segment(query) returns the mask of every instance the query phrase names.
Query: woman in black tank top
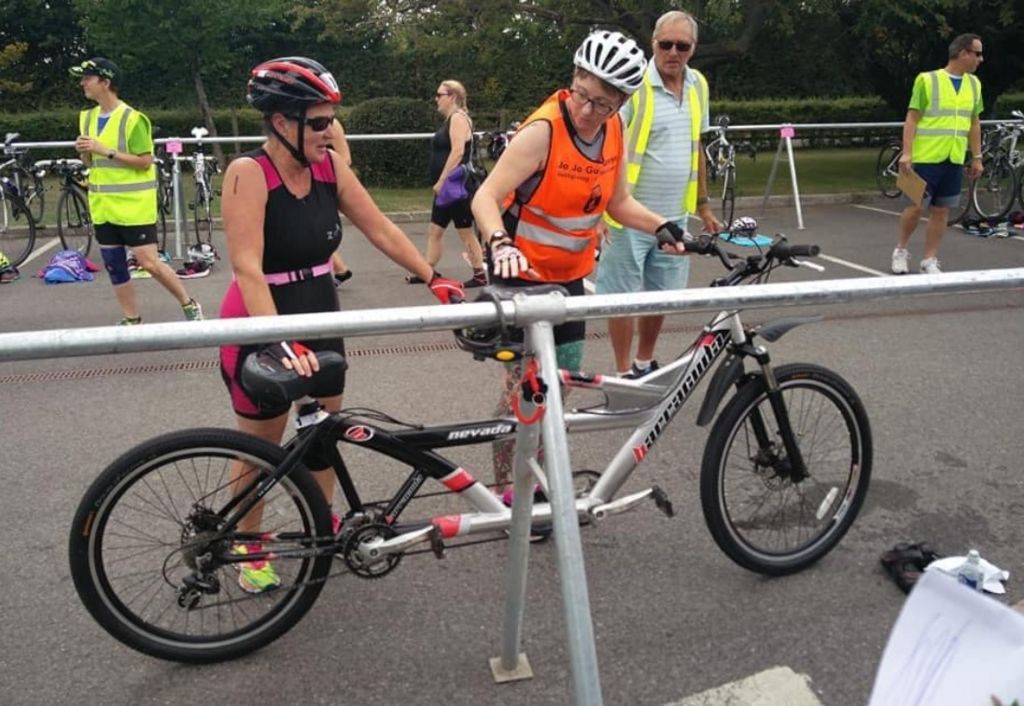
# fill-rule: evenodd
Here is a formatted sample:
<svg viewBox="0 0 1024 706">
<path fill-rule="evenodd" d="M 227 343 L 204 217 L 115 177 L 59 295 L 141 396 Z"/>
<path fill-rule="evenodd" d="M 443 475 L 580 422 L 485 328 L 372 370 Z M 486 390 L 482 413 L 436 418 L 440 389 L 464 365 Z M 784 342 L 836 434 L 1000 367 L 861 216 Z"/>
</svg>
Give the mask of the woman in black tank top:
<svg viewBox="0 0 1024 706">
<path fill-rule="evenodd" d="M 449 223 L 453 223 L 467 251 L 474 275 L 463 283 L 465 287 L 485 286 L 487 282 L 481 246 L 472 228 L 473 224 L 469 198 L 442 206 L 437 203 L 436 196 L 441 189 L 448 175 L 459 166 L 470 162 L 472 146 L 472 124 L 466 109 L 466 90 L 460 82 L 448 79 L 439 85 L 435 97 L 438 112 L 445 116 L 445 121 L 432 138 L 429 171 L 435 197 L 432 208 L 431 222 L 428 228 L 426 261 L 435 267 L 442 255 L 444 233 Z M 414 283 L 421 281 L 415 277 L 407 277 L 407 282 Z"/>
<path fill-rule="evenodd" d="M 334 107 L 342 99 L 334 78 L 320 63 L 297 56 L 268 61 L 254 68 L 248 86 L 248 102 L 263 114 L 267 138 L 262 148 L 233 161 L 224 175 L 222 214 L 234 278 L 222 306 L 222 316 L 261 316 L 337 310 L 338 304 L 331 277 L 331 257 L 340 240 L 339 211 L 396 263 L 428 283 L 432 291 L 443 304 L 462 292 L 460 283 L 442 278 L 424 260 L 408 237 L 374 205 L 348 164 L 328 148 Z M 238 383 L 238 372 L 250 347 L 226 346 L 221 349 L 221 371 L 229 388 L 239 429 L 279 445 L 288 417 L 289 407 L 269 406 L 249 396 Z M 310 377 L 320 367 L 314 350 L 343 350 L 341 338 L 325 341 L 291 342 L 288 348 L 276 344 L 270 350 L 281 356 L 282 365 Z M 280 585 L 271 561 L 241 563 L 239 581 L 245 591 L 262 592 Z M 339 410 L 345 377 L 341 373 L 332 379 L 316 380 L 316 395 L 328 411 Z M 258 532 L 262 521 L 262 506 L 258 505 L 238 524 L 241 531 Z M 333 474 L 315 474 L 329 503 L 333 494 Z M 314 457 L 305 460 L 312 470 L 322 470 L 326 462 Z M 240 464 L 231 470 L 234 482 L 246 469 Z M 238 553 L 252 551 L 242 546 Z"/>
</svg>

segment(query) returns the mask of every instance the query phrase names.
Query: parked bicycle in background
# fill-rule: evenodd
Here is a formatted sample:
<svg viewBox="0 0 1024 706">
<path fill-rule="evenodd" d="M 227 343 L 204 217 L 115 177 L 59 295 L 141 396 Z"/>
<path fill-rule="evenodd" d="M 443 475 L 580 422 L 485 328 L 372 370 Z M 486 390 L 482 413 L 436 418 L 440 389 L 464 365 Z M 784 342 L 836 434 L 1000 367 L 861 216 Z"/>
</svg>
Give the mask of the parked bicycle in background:
<svg viewBox="0 0 1024 706">
<path fill-rule="evenodd" d="M 1019 145 L 1024 133 L 1024 112 L 1016 110 L 1011 113 L 1015 121 L 998 123 L 986 133 L 985 147 L 983 151 L 984 173 L 970 184 L 970 202 L 980 218 L 991 222 L 1003 219 L 1011 210 L 1015 201 L 1019 202 L 1024 210 L 1024 173 L 1024 151 Z"/>
<path fill-rule="evenodd" d="M 63 158 L 51 160 L 41 160 L 35 164 L 42 174 L 53 173 L 59 180 L 59 193 L 56 216 L 58 235 L 64 250 L 74 250 L 87 257 L 91 247 L 94 231 L 88 204 L 87 187 L 87 177 L 89 170 L 80 159 Z"/>
<path fill-rule="evenodd" d="M 716 118 L 715 125 L 711 130 L 718 134 L 704 146 L 708 181 L 716 184 L 720 176 L 722 197 L 720 214 L 723 222 L 727 224 L 732 223 L 735 209 L 736 157 L 737 152 L 748 152 L 752 159 L 756 159 L 756 149 L 752 142 L 731 143 L 726 136 L 730 122 L 728 115 L 721 115 Z"/>
<path fill-rule="evenodd" d="M 193 219 L 197 245 L 201 246 L 205 244 L 212 245 L 213 221 L 213 201 L 215 194 L 213 183 L 213 178 L 219 171 L 219 166 L 215 157 L 204 152 L 201 140 L 209 133 L 205 127 L 194 127 L 191 132 L 198 141 L 195 152 L 187 160 L 192 167 L 194 178 L 194 196 L 188 207 L 193 210 Z"/>
<path fill-rule="evenodd" d="M 484 133 L 483 137 L 487 142 L 487 153 L 488 157 L 492 162 L 497 161 L 520 126 L 520 121 L 512 121 L 509 125 L 507 129 L 500 129 L 495 131 Z"/>
<path fill-rule="evenodd" d="M 15 190 L 22 198 L 37 227 L 42 227 L 45 205 L 45 185 L 42 175 L 28 157 L 28 150 L 24 148 L 16 148 L 13 143 L 21 136 L 18 132 L 6 133 L 3 149 L 5 159 L 0 165 L 0 177 L 7 178 L 12 182 Z"/>
</svg>

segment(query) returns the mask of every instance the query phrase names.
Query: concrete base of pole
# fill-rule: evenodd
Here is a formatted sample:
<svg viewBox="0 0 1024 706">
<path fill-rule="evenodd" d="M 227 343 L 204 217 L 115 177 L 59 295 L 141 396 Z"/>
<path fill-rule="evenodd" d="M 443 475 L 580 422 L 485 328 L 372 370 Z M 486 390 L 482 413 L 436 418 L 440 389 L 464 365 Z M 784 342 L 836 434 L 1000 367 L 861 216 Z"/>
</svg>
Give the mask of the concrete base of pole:
<svg viewBox="0 0 1024 706">
<path fill-rule="evenodd" d="M 517 663 L 513 669 L 509 670 L 505 669 L 502 665 L 502 661 L 500 657 L 494 657 L 489 660 L 493 678 L 496 683 L 502 683 L 521 680 L 532 679 L 534 675 L 531 667 L 525 653 L 519 653 L 517 657 Z"/>
</svg>

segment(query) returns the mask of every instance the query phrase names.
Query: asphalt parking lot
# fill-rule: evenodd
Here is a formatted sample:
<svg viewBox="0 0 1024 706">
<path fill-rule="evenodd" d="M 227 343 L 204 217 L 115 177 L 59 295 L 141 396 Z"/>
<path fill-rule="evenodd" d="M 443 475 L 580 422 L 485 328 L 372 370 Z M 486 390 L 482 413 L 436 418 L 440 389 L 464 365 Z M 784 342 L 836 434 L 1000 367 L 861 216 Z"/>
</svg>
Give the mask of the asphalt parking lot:
<svg viewBox="0 0 1024 706">
<path fill-rule="evenodd" d="M 856 303 L 815 309 L 825 320 L 796 330 L 771 347 L 774 361 L 811 361 L 839 371 L 858 390 L 871 418 L 875 449 L 872 487 L 861 516 L 838 548 L 817 565 L 795 576 L 770 580 L 740 569 L 717 549 L 704 526 L 697 487 L 705 430 L 694 425 L 695 407 L 685 408 L 624 490 L 661 485 L 677 507 L 675 519 L 642 508 L 582 532 L 589 590 L 605 704 L 666 704 L 780 665 L 808 677 L 818 701 L 828 706 L 866 703 L 883 644 L 905 598 L 878 566 L 878 554 L 900 541 L 927 541 L 944 554 L 960 554 L 972 547 L 1010 573 L 1007 601 L 1020 602 L 1024 559 L 1024 435 L 1024 380 L 1018 371 L 1024 339 L 1023 292 L 1015 290 Z M 67 565 L 68 525 L 85 487 L 112 458 L 142 440 L 171 429 L 234 424 L 211 349 L 1 363 L 0 370 L 1 481 L 0 522 L 8 557 L 0 602 L 8 637 L 0 658 L 0 694 L 10 704 L 165 704 L 191 701 L 349 704 L 566 704 L 573 698 L 553 546 L 537 545 L 532 550 L 523 643 L 536 675 L 531 681 L 494 685 L 486 661 L 499 652 L 506 545 L 499 542 L 452 552 L 444 559 L 413 557 L 382 581 L 343 578 L 329 582 L 313 610 L 294 630 L 267 648 L 235 662 L 196 668 L 157 661 L 122 647 L 93 622 L 74 594 Z M 448 333 L 351 338 L 347 405 L 376 408 L 424 424 L 490 417 L 501 372 L 454 349 Z M 894 202 L 805 205 L 805 229 L 798 231 L 792 207 L 773 207 L 758 216 L 764 233 L 785 231 L 793 241 L 821 244 L 826 273 L 802 269 L 781 273 L 777 281 L 871 277 L 887 273 L 898 208 Z M 0 289 L 0 333 L 110 325 L 120 316 L 107 281 L 50 286 L 27 276 Z M 346 310 L 433 303 L 427 288 L 403 283 L 403 273 L 349 226 L 341 248 L 355 275 L 338 293 Z M 1024 266 L 1024 238 L 980 239 L 950 228 L 940 255 L 947 272 Z M 573 468 L 602 468 L 622 439 L 605 433 L 571 437 Z M 709 315 L 694 313 L 671 317 L 658 354 L 669 359 L 689 343 Z M 138 280 L 142 314 L 148 322 L 180 319 L 179 307 L 152 280 Z M 185 283 L 212 318 L 231 274 L 223 261 L 210 277 Z M 612 354 L 606 338 L 595 334 L 587 343 L 584 369 L 610 371 Z M 448 276 L 469 276 L 452 232 L 440 268 Z M 461 464 L 486 478 L 486 448 L 457 449 Z M 716 272 L 713 261 L 692 262 L 691 287 L 707 283 Z M 360 481 L 387 487 L 389 467 L 360 468 Z M 426 223 L 405 219 L 399 224 L 422 247 Z M 757 309 L 748 318 L 757 321 L 794 313 Z M 910 245 L 917 264 L 924 235 L 920 231 Z M 590 334 L 604 333 L 603 321 L 588 323 Z M 23 273 L 41 266 L 49 253 L 42 253 Z"/>
</svg>

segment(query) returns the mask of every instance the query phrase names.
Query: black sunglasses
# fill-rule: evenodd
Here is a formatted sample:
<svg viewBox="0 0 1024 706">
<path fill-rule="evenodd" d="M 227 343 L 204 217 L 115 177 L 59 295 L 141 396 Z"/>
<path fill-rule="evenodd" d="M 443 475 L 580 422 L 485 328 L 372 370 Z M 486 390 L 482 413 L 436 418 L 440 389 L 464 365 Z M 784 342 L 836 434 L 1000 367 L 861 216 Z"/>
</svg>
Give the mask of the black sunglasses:
<svg viewBox="0 0 1024 706">
<path fill-rule="evenodd" d="M 689 52 L 693 45 L 690 43 L 680 41 L 659 40 L 656 43 L 659 48 L 664 51 L 670 51 L 674 46 L 678 52 L 683 53 Z"/>
<path fill-rule="evenodd" d="M 305 121 L 306 126 L 315 132 L 322 132 L 328 129 L 332 124 L 334 120 L 334 115 L 329 116 L 307 117 Z M 296 115 L 287 115 L 287 117 L 293 120 L 299 121 L 300 117 Z"/>
</svg>

